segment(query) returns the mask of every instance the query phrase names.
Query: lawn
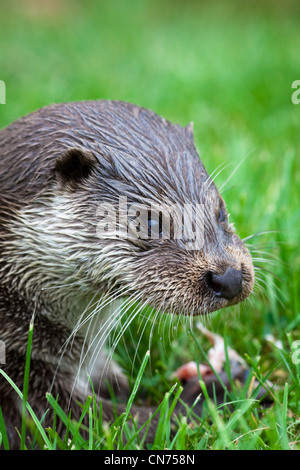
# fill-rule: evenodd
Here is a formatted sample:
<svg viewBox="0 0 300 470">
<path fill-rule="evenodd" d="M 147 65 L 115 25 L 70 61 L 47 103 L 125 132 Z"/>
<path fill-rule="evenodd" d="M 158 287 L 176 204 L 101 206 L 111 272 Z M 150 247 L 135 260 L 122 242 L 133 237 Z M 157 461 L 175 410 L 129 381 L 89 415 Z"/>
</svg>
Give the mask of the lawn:
<svg viewBox="0 0 300 470">
<path fill-rule="evenodd" d="M 299 37 L 300 3 L 295 1 L 215 1 L 210 2 L 169 0 L 93 1 L 27 1 L 0 2 L 0 79 L 6 84 L 6 104 L 0 104 L 0 129 L 17 118 L 49 103 L 93 99 L 115 99 L 129 101 L 151 109 L 172 121 L 185 125 L 193 120 L 196 145 L 208 172 L 212 172 L 220 165 L 225 166 L 216 179 L 216 185 L 224 187 L 222 192 L 238 233 L 242 238 L 258 233 L 265 232 L 249 240 L 255 263 L 259 267 L 255 291 L 243 305 L 213 315 L 206 322 L 210 329 L 225 337 L 227 343 L 246 359 L 254 374 L 263 381 L 268 377 L 278 385 L 273 406 L 262 412 L 258 403 L 234 390 L 228 398 L 234 405 L 217 407 L 213 402 L 207 402 L 207 412 L 194 428 L 189 428 L 185 422 L 181 422 L 176 439 L 172 440 L 165 427 L 161 427 L 155 443 L 156 448 L 195 449 L 299 449 L 299 434 L 300 366 L 293 348 L 300 339 L 299 281 L 300 277 L 299 229 L 300 209 L 300 143 L 299 138 L 300 106 L 292 102 L 292 83 L 299 78 Z M 139 392 L 168 410 L 165 394 L 174 385 L 169 375 L 185 360 L 204 360 L 196 330 L 173 322 L 177 331 L 163 330 L 162 323 L 155 328 L 151 344 L 151 360 L 143 364 L 152 334 L 151 329 L 145 329 L 142 340 L 131 336 L 139 325 L 126 332 L 115 352 L 133 383 L 143 363 Z M 83 444 L 81 439 L 75 440 L 75 445 L 108 449 L 122 446 L 120 433 L 113 428 L 97 429 L 102 438 Z M 100 422 L 95 409 L 87 406 L 93 427 Z M 49 431 L 49 438 L 54 447 L 60 439 Z M 139 342 L 139 355 L 135 357 L 135 346 Z"/>
</svg>

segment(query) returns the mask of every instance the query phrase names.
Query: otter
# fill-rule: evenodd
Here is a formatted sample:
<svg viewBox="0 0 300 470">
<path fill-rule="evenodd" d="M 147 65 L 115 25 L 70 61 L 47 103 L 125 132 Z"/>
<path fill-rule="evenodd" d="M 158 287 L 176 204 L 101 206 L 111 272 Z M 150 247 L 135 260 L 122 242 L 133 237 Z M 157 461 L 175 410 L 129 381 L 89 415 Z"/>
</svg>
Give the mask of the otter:
<svg viewBox="0 0 300 470">
<path fill-rule="evenodd" d="M 250 253 L 229 222 L 225 204 L 212 178 L 208 175 L 195 147 L 192 126 L 181 127 L 142 107 L 118 101 L 99 100 L 49 105 L 19 119 L 0 132 L 0 340 L 5 344 L 6 362 L 3 368 L 13 381 L 22 389 L 29 323 L 34 314 L 34 332 L 32 344 L 28 401 L 40 418 L 47 408 L 46 392 L 51 391 L 63 409 L 71 409 L 73 418 L 78 419 L 82 411 L 76 402 L 84 403 L 87 395 L 87 370 L 98 387 L 97 399 L 102 401 L 104 419 L 109 422 L 114 420 L 114 410 L 105 384 L 108 380 L 124 397 L 128 391 L 127 381 L 116 363 L 107 360 L 105 340 L 122 315 L 121 302 L 126 301 L 150 306 L 161 315 L 166 314 L 194 316 L 207 314 L 244 301 L 253 289 L 254 271 Z M 21 426 L 21 400 L 0 374 L 0 403 L 11 448 L 19 448 L 19 437 L 15 429 Z M 183 231 L 176 232 L 182 211 L 170 214 L 168 227 L 153 209 L 172 206 L 188 209 Z M 149 408 L 133 407 L 132 414 L 138 414 L 140 424 L 149 417 Z M 198 219 L 193 216 L 195 207 L 200 209 Z M 120 403 L 116 408 L 120 413 L 124 409 Z M 202 236 L 196 238 L 197 228 Z"/>
</svg>

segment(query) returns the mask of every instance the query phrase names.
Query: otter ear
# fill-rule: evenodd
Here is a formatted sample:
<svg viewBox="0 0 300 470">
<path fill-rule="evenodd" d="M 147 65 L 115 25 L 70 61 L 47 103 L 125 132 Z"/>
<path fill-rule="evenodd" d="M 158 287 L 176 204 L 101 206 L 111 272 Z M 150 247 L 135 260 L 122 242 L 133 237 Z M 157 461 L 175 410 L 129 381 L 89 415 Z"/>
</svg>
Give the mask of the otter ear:
<svg viewBox="0 0 300 470">
<path fill-rule="evenodd" d="M 57 158 L 55 167 L 55 171 L 57 176 L 60 181 L 67 183 L 80 182 L 83 178 L 87 178 L 91 174 L 97 163 L 97 159 L 91 152 L 77 148 L 69 148 L 64 154 Z"/>
</svg>

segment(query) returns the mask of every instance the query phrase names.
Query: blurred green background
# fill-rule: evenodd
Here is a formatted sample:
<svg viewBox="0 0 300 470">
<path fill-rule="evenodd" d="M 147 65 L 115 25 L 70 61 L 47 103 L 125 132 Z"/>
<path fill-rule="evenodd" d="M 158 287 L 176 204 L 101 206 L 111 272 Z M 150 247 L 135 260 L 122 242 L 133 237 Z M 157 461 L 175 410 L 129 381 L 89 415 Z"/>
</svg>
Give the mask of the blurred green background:
<svg viewBox="0 0 300 470">
<path fill-rule="evenodd" d="M 258 240 L 259 249 L 268 254 L 260 253 L 255 257 L 278 257 L 274 265 L 268 261 L 261 263 L 280 278 L 267 277 L 263 283 L 265 299 L 254 295 L 242 317 L 233 319 L 227 328 L 240 352 L 254 345 L 254 351 L 259 351 L 266 331 L 285 341 L 285 333 L 290 332 L 294 339 L 299 339 L 299 208 L 300 196 L 299 138 L 300 106 L 292 103 L 292 82 L 300 78 L 300 36 L 299 32 L 300 2 L 291 0 L 203 1 L 158 0 L 62 1 L 20 0 L 0 3 L 0 79 L 6 83 L 6 105 L 0 105 L 0 128 L 4 127 L 17 118 L 49 103 L 91 99 L 113 99 L 129 101 L 151 109 L 168 119 L 184 125 L 194 121 L 195 141 L 207 170 L 211 172 L 222 163 L 230 165 L 216 178 L 217 185 L 222 185 L 240 162 L 244 160 L 225 188 L 224 197 L 238 232 L 242 237 L 265 230 L 274 232 Z M 223 324 L 217 321 L 216 328 Z"/>
<path fill-rule="evenodd" d="M 254 219 L 254 229 L 269 228 L 269 220 L 260 221 L 260 215 L 268 213 L 268 202 L 275 203 L 280 184 L 273 176 L 282 174 L 284 162 L 293 153 L 299 153 L 298 131 L 300 108 L 291 103 L 291 83 L 299 77 L 299 36 L 300 3 L 295 1 L 202 1 L 112 0 L 108 2 L 92 0 L 82 2 L 74 0 L 15 0 L 11 2 L 1 1 L 0 32 L 1 37 L 0 62 L 0 79 L 5 81 L 7 90 L 6 105 L 0 106 L 0 126 L 3 127 L 20 116 L 42 106 L 55 102 L 102 98 L 126 100 L 152 109 L 166 118 L 184 124 L 194 121 L 197 145 L 209 172 L 224 161 L 235 163 L 246 156 L 247 179 L 254 175 L 262 199 L 266 196 L 268 200 L 244 215 L 252 219 L 254 210 L 260 211 Z M 241 187 L 242 191 L 248 181 L 243 181 Z M 299 171 L 295 183 L 299 183 Z M 234 182 L 241 183 L 238 176 Z"/>
</svg>

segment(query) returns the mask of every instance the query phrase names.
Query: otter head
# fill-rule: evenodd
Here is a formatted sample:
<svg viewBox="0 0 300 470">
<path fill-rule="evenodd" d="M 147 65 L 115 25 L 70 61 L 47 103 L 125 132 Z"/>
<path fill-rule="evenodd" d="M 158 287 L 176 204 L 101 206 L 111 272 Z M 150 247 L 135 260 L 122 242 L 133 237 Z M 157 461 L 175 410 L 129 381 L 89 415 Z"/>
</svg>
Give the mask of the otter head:
<svg viewBox="0 0 300 470">
<path fill-rule="evenodd" d="M 225 203 L 201 162 L 194 145 L 190 126 L 184 128 L 170 123 L 148 111 L 134 109 L 134 116 L 129 112 L 122 120 L 119 113 L 114 127 L 106 127 L 105 142 L 83 148 L 67 149 L 56 161 L 57 194 L 68 199 L 69 210 L 79 230 L 78 239 L 85 238 L 78 249 L 81 258 L 80 265 L 86 281 L 102 292 L 119 292 L 161 311 L 187 315 L 202 315 L 244 301 L 253 289 L 254 273 L 251 256 L 229 221 Z"/>
<path fill-rule="evenodd" d="M 2 248 L 6 261 L 6 283 L 9 276 L 15 289 L 32 299 L 38 294 L 43 300 L 46 311 L 63 321 L 65 317 L 61 312 L 65 309 L 77 311 L 77 306 L 95 295 L 128 296 L 161 311 L 187 315 L 202 315 L 238 303 L 247 298 L 253 288 L 254 274 L 251 256 L 229 222 L 225 204 L 214 183 L 208 175 L 194 146 L 191 127 L 184 128 L 174 125 L 150 111 L 126 103 L 101 101 L 95 102 L 71 103 L 45 108 L 17 123 L 9 131 L 17 142 L 16 148 L 19 153 L 12 159 L 7 182 L 7 196 L 14 200 L 9 228 L 11 234 Z M 15 181 L 13 189 L 8 184 Z M 20 200 L 16 209 L 16 197 Z"/>
</svg>

